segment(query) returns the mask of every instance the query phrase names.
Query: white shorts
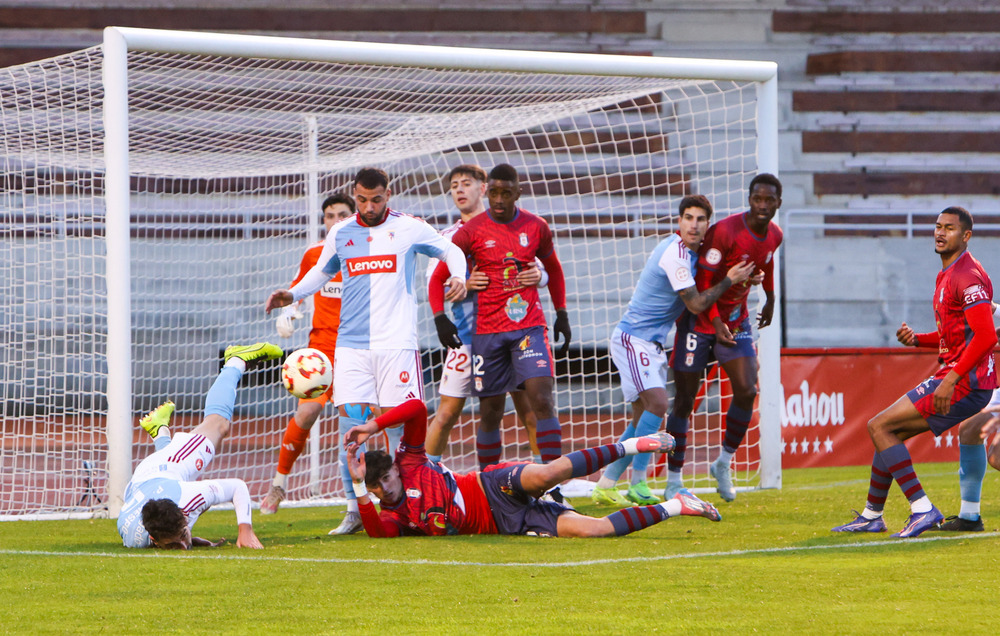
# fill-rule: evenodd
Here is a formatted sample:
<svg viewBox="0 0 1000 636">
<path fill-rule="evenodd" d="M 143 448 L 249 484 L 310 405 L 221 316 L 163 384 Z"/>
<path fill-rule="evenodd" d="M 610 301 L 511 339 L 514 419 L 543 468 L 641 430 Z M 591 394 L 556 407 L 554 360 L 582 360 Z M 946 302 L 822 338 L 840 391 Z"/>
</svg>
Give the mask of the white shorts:
<svg viewBox="0 0 1000 636">
<path fill-rule="evenodd" d="M 334 393 L 335 405 L 367 403 L 387 408 L 396 406 L 410 399 L 424 399 L 419 350 L 378 350 L 356 349 L 339 346 L 335 349 L 334 370 Z"/>
<path fill-rule="evenodd" d="M 216 454 L 214 444 L 206 437 L 189 433 L 177 433 L 172 436 L 171 441 L 166 447 L 146 457 L 136 468 L 130 482 L 130 486 L 155 478 L 174 479 L 178 481 L 196 481 L 208 466 Z"/>
<path fill-rule="evenodd" d="M 1000 405 L 1000 389 L 994 389 L 991 399 L 986 408 L 992 407 Z"/>
<path fill-rule="evenodd" d="M 439 394 L 456 398 L 468 398 L 473 396 L 472 387 L 471 346 L 467 343 L 456 349 L 449 348 L 445 362 L 439 388 Z"/>
<path fill-rule="evenodd" d="M 610 351 L 612 359 L 619 371 L 621 386 L 625 400 L 630 403 L 636 401 L 641 392 L 655 388 L 666 388 L 668 355 L 659 345 L 630 335 L 616 327 L 610 340 Z"/>
</svg>

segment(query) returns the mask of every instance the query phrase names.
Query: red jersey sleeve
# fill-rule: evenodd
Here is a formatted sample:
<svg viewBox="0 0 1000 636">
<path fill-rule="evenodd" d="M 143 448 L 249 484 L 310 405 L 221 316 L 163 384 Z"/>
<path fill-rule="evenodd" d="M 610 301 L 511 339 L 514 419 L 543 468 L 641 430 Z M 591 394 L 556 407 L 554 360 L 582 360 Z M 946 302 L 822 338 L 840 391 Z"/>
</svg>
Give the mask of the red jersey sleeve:
<svg viewBox="0 0 1000 636">
<path fill-rule="evenodd" d="M 401 536 L 401 528 L 393 519 L 391 515 L 384 515 L 380 514 L 371 500 L 366 497 L 363 501 L 359 501 L 359 510 L 363 525 L 367 534 L 373 538 L 389 538 Z"/>
<path fill-rule="evenodd" d="M 450 272 L 445 261 L 439 262 L 432 275 L 428 284 L 428 300 L 433 313 L 437 314 L 444 311 L 444 302 L 445 294 L 444 290 L 445 284 L 450 276 Z"/>
<path fill-rule="evenodd" d="M 427 409 L 423 401 L 418 399 L 411 399 L 385 412 L 375 420 L 380 430 L 402 423 L 404 427 L 401 443 L 411 447 L 422 447 L 426 436 L 427 422 Z"/>
<path fill-rule="evenodd" d="M 553 249 L 547 256 L 539 258 L 549 275 L 549 279 L 548 288 L 556 310 L 566 309 L 566 290 L 564 273 L 559 260 Z"/>
<path fill-rule="evenodd" d="M 967 307 L 965 311 L 966 320 L 973 332 L 973 336 L 952 369 L 960 376 L 967 376 L 981 359 L 990 353 L 998 341 L 992 318 L 992 305 L 980 302 Z"/>
</svg>

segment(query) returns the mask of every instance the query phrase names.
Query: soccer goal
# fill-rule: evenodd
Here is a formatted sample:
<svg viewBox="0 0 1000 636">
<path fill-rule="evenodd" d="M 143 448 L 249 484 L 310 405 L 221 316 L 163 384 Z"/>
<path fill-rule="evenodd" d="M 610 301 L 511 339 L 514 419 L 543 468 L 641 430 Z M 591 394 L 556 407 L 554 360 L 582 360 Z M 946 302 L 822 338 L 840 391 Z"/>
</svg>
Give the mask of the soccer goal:
<svg viewBox="0 0 1000 636">
<path fill-rule="evenodd" d="M 0 240 L 5 268 L 0 375 L 5 396 L 0 439 L 0 518 L 116 514 L 134 464 L 153 449 L 136 419 L 168 397 L 178 403 L 174 431 L 195 425 L 226 344 L 272 339 L 288 351 L 307 345 L 307 319 L 290 340 L 279 339 L 262 305 L 271 290 L 288 285 L 305 247 L 321 237 L 318 205 L 324 196 L 344 189 L 360 166 L 383 167 L 392 176 L 390 206 L 443 228 L 458 218 L 441 178 L 457 163 L 513 164 L 523 179 L 522 206 L 549 220 L 567 276 L 573 343 L 569 356 L 558 360 L 557 403 L 564 426 L 564 451 L 615 440 L 630 417 L 608 354 L 608 341 L 651 249 L 673 230 L 677 204 L 686 193 L 703 193 L 712 200 L 718 218 L 745 210 L 748 182 L 758 171 L 777 172 L 776 64 L 757 62 L 504 51 L 108 28 L 102 46 L 0 71 L 3 179 Z M 296 407 L 271 368 L 245 375 L 232 431 L 210 475 L 244 478 L 257 502 L 269 485 L 283 428 Z M 759 413 L 737 460 L 738 487 L 780 487 L 779 318 L 759 336 L 761 375 Z M 289 481 L 291 503 L 337 501 L 340 497 L 333 409 L 329 406 Z M 695 416 L 685 480 L 693 487 L 710 487 L 706 462 L 720 443 L 728 384 L 713 371 Z M 425 302 L 420 327 L 426 390 L 433 413 L 443 358 Z M 474 404 L 468 406 L 444 459 L 455 471 L 474 469 Z M 527 438 L 510 417 L 505 425 L 505 460 L 530 458 Z M 662 484 L 662 463 L 652 468 Z"/>
</svg>

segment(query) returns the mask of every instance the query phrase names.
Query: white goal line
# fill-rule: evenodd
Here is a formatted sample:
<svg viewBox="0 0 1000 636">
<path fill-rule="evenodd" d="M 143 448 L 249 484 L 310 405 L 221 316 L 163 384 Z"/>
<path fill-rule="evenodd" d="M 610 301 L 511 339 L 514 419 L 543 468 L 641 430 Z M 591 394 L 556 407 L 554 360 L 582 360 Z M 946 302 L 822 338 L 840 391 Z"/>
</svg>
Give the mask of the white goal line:
<svg viewBox="0 0 1000 636">
<path fill-rule="evenodd" d="M 428 565 L 432 566 L 513 568 L 518 567 L 553 568 L 570 568 L 627 563 L 647 563 L 686 559 L 703 559 L 805 552 L 824 550 L 853 550 L 892 545 L 899 546 L 927 543 L 994 538 L 1000 536 L 1000 532 L 979 533 L 909 539 L 894 539 L 853 543 L 805 546 L 792 546 L 768 548 L 639 557 L 614 558 L 561 562 L 494 562 L 418 559 L 320 558 L 251 556 L 227 555 L 196 555 L 169 553 L 156 551 L 97 553 L 54 551 L 0 550 L 0 555 L 19 556 L 60 557 L 136 558 L 177 558 L 181 559 L 253 561 L 307 563 L 390 565 Z"/>
</svg>

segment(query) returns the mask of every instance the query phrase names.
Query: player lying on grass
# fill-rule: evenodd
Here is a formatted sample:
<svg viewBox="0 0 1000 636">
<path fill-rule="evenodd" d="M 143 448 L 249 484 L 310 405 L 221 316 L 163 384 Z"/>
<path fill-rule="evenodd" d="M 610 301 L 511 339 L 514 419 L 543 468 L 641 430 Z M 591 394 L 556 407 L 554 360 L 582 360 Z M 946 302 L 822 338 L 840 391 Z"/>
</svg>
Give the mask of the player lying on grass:
<svg viewBox="0 0 1000 636">
<path fill-rule="evenodd" d="M 655 505 L 627 508 L 602 518 L 586 517 L 564 504 L 537 499 L 548 489 L 571 478 L 587 475 L 624 456 L 644 452 L 671 452 L 674 444 L 672 437 L 662 433 L 570 453 L 547 464 L 513 462 L 490 465 L 485 471 L 454 475 L 441 465 L 429 462 L 424 449 L 427 421 L 426 405 L 421 400 L 410 400 L 376 418 L 349 430 L 344 441 L 348 448 L 349 467 L 365 530 L 371 537 L 392 537 L 404 535 L 497 534 L 574 537 L 601 537 L 626 535 L 677 515 L 701 516 L 717 522 L 722 518 L 715 508 L 687 491 L 680 492 L 671 500 Z M 404 431 L 395 459 L 383 451 L 358 452 L 359 446 L 371 435 L 399 423 L 404 423 Z M 368 495 L 369 489 L 380 501 L 381 513 L 376 510 Z"/>
<path fill-rule="evenodd" d="M 225 541 L 212 542 L 192 535 L 191 530 L 200 515 L 215 504 L 233 502 L 238 525 L 237 547 L 263 548 L 251 526 L 251 501 L 247 485 L 240 479 L 197 480 L 217 453 L 222 441 L 229 433 L 237 386 L 249 363 L 282 357 L 282 350 L 271 343 L 258 343 L 253 345 L 228 347 L 224 353 L 225 364 L 206 396 L 204 419 L 193 431 L 170 436 L 169 424 L 174 408 L 173 402 L 166 402 L 141 420 L 140 424 L 153 438 L 156 451 L 138 465 L 125 491 L 123 507 L 118 518 L 118 529 L 125 547 L 156 547 L 166 549 L 189 549 L 193 546 L 217 547 Z"/>
</svg>

